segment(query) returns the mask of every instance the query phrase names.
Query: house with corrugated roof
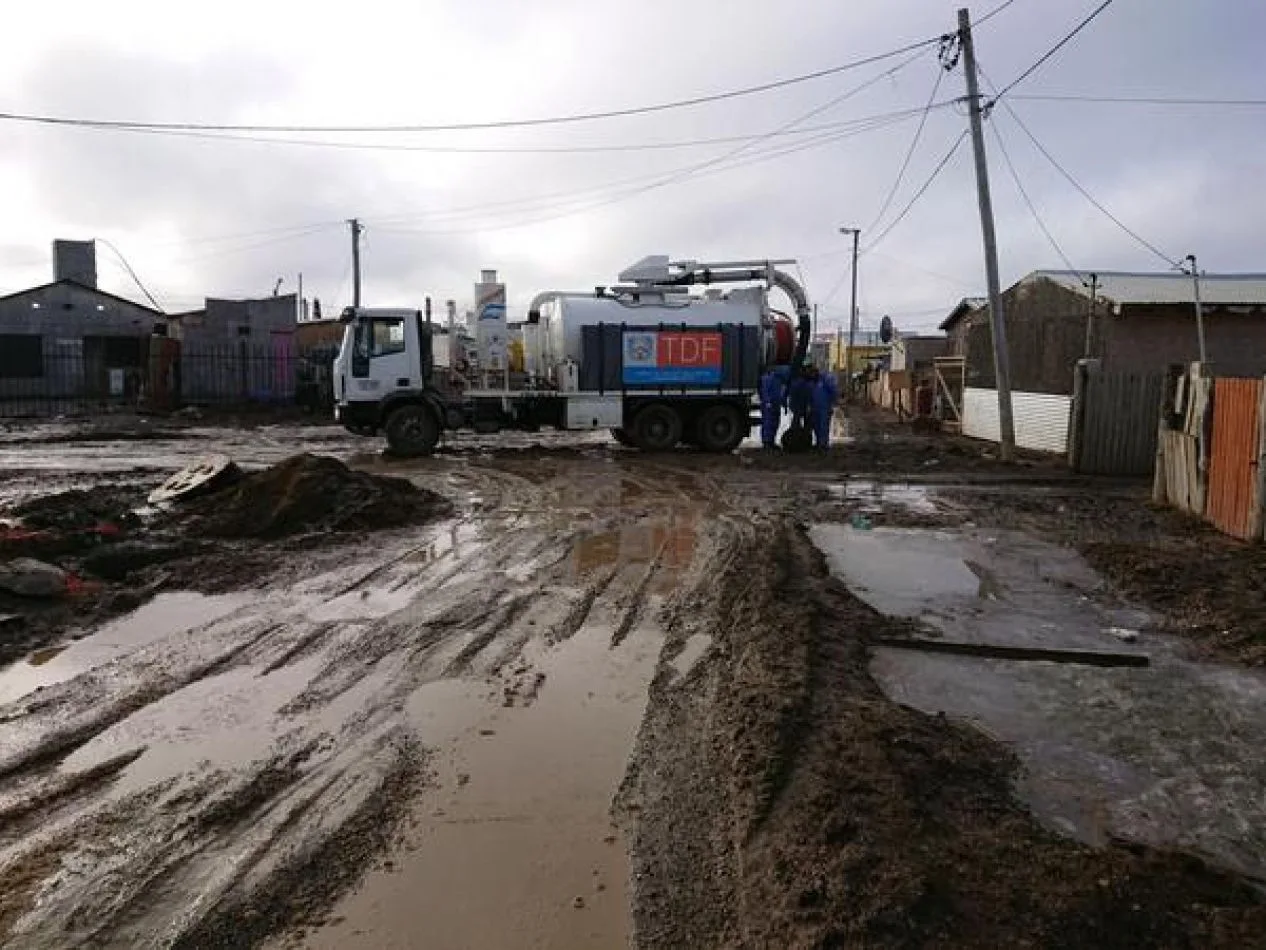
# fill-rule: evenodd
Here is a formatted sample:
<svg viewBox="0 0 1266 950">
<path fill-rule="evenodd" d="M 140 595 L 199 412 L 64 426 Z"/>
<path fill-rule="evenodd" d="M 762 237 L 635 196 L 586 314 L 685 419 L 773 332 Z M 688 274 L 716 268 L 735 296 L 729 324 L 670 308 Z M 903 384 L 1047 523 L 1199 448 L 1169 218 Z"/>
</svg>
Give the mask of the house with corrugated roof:
<svg viewBox="0 0 1266 950">
<path fill-rule="evenodd" d="M 1071 394 L 1076 363 L 1083 358 L 1099 359 L 1105 372 L 1159 373 L 1171 365 L 1199 360 L 1194 278 L 1177 273 L 1096 272 L 1041 270 L 1029 274 L 1002 293 L 1013 390 L 1035 393 Z M 1266 274 L 1202 274 L 1199 281 L 1208 359 L 1217 375 L 1255 377 L 1266 375 Z M 965 297 L 940 325 L 950 339 L 951 353 L 966 358 L 967 386 L 993 388 L 995 379 L 987 300 Z"/>
</svg>

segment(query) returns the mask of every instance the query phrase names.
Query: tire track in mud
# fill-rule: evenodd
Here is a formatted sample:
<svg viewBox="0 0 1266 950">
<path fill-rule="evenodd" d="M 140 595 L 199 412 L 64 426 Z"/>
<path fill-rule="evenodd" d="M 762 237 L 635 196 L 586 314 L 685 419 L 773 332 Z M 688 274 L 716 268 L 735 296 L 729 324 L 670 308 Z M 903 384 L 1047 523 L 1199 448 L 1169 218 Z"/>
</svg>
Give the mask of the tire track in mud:
<svg viewBox="0 0 1266 950">
<path fill-rule="evenodd" d="M 349 565 L 286 589 L 264 592 L 218 620 L 150 642 L 0 709 L 0 937 L 37 949 L 66 946 L 245 947 L 285 924 L 318 918 L 323 904 L 354 881 L 389 836 L 426 776 L 427 751 L 417 745 L 405 708 L 414 690 L 449 678 L 503 685 L 504 704 L 532 704 L 547 682 L 532 658 L 574 636 L 597 612 L 627 634 L 643 616 L 640 604 L 658 573 L 662 546 L 648 564 L 618 562 L 595 571 L 578 565 L 575 547 L 594 532 L 644 524 L 660 512 L 606 505 L 595 481 L 578 491 L 571 471 L 533 481 L 507 473 L 472 472 L 469 481 L 494 510 L 431 529 L 422 541 L 398 538 L 368 566 Z"/>
</svg>

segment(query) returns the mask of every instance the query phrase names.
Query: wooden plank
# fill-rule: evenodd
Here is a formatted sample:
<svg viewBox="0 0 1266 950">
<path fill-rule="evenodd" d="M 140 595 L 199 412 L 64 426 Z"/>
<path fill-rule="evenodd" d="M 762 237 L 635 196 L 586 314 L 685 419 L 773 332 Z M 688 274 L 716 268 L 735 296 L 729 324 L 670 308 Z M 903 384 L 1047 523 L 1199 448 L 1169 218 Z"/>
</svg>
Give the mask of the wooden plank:
<svg viewBox="0 0 1266 950">
<path fill-rule="evenodd" d="M 895 637 L 879 637 L 871 641 L 874 645 L 899 649 L 1026 662 L 1050 662 L 1107 667 L 1124 667 L 1137 668 L 1150 666 L 1150 659 L 1146 654 L 1015 646 Z"/>
</svg>

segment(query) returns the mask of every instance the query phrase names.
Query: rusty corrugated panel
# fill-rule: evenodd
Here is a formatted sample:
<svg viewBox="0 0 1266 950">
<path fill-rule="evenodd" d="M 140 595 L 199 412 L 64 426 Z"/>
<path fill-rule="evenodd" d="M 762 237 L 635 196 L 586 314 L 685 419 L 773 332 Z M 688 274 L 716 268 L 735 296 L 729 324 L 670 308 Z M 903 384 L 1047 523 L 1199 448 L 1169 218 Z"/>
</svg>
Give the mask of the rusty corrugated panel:
<svg viewBox="0 0 1266 950">
<path fill-rule="evenodd" d="M 1258 454 L 1259 418 L 1262 380 L 1218 378 L 1214 386 L 1214 405 L 1208 477 L 1207 519 L 1225 533 L 1243 539 L 1251 539 L 1254 521 L 1253 507 L 1256 502 L 1256 462 Z"/>
</svg>

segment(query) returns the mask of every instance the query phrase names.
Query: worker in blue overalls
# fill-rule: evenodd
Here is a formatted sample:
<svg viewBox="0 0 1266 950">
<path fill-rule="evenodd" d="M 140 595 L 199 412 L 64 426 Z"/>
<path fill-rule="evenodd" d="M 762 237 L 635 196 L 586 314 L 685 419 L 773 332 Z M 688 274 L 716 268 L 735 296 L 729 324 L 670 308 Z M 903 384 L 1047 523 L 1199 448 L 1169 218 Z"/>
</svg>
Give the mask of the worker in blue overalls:
<svg viewBox="0 0 1266 950">
<path fill-rule="evenodd" d="M 834 408 L 838 395 L 838 390 L 834 373 L 818 373 L 815 368 L 811 400 L 812 406 L 812 422 L 815 446 L 820 450 L 828 450 L 830 443 L 830 430 Z"/>
<path fill-rule="evenodd" d="M 761 440 L 764 448 L 771 449 L 776 448 L 776 440 L 787 395 L 786 382 L 788 375 L 788 368 L 784 366 L 777 366 L 769 369 L 760 379 L 759 394 L 762 421 L 761 428 Z"/>
<path fill-rule="evenodd" d="M 790 383 L 788 390 L 788 406 L 792 415 L 792 428 L 798 428 L 808 427 L 813 400 L 813 379 L 816 369 L 810 365 L 805 365 Z"/>
</svg>

